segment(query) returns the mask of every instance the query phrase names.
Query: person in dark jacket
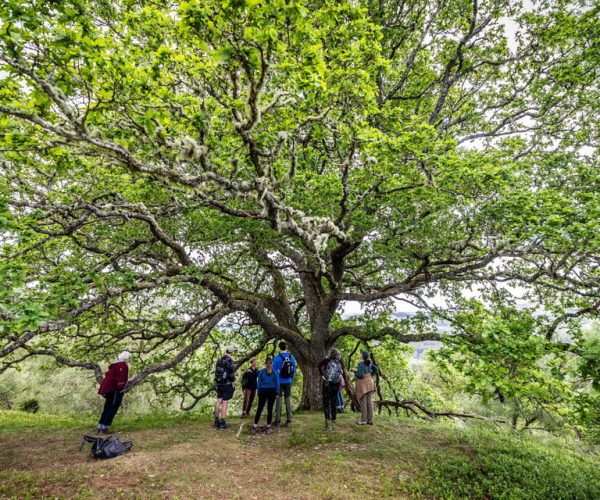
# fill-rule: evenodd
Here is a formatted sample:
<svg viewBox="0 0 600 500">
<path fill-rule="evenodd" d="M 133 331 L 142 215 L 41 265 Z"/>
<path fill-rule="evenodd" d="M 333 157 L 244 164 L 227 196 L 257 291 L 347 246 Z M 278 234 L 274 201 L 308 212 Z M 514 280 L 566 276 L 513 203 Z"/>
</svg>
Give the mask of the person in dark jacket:
<svg viewBox="0 0 600 500">
<path fill-rule="evenodd" d="M 271 423 L 272 421 L 274 403 L 280 392 L 280 382 L 278 373 L 273 367 L 273 357 L 267 356 L 265 363 L 265 367 L 259 372 L 257 381 L 258 401 L 258 405 L 251 431 L 256 434 L 258 423 L 265 405 L 267 403 L 267 424 L 266 433 L 272 433 Z"/>
<path fill-rule="evenodd" d="M 214 414 L 214 427 L 221 429 L 226 429 L 230 426 L 226 423 L 226 419 L 228 408 L 228 401 L 233 397 L 236 366 L 232 356 L 236 349 L 236 346 L 227 346 L 225 349 L 225 354 L 217 361 L 215 371 L 215 378 L 217 393 L 217 399 L 215 403 Z"/>
<path fill-rule="evenodd" d="M 343 382 L 343 367 L 341 361 L 341 352 L 336 348 L 332 348 L 329 355 L 324 359 L 318 363 L 317 367 L 322 377 L 322 387 L 323 405 L 325 417 L 325 430 L 334 430 L 336 419 L 337 410 L 336 406 L 338 393 L 342 386 Z"/>
<path fill-rule="evenodd" d="M 104 407 L 97 428 L 99 434 L 107 434 L 111 433 L 109 428 L 122 402 L 123 396 L 128 380 L 128 361 L 131 355 L 128 351 L 124 351 L 119 354 L 117 362 L 111 364 L 100 385 L 98 393 L 105 398 Z"/>
<path fill-rule="evenodd" d="M 252 358 L 250 361 L 250 365 L 244 373 L 242 377 L 241 384 L 244 396 L 242 418 L 246 418 L 250 413 L 252 405 L 254 400 L 257 387 L 257 380 L 259 371 L 256 367 L 256 358 Z"/>
</svg>

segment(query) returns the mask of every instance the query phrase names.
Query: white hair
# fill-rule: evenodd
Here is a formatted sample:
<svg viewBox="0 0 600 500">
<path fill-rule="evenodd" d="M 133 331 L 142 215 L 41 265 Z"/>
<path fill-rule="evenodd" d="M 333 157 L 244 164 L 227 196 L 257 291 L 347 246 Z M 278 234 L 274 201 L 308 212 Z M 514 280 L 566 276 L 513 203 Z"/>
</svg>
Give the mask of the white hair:
<svg viewBox="0 0 600 500">
<path fill-rule="evenodd" d="M 122 351 L 118 356 L 118 361 L 121 362 L 127 361 L 131 356 L 131 353 L 127 351 Z"/>
</svg>

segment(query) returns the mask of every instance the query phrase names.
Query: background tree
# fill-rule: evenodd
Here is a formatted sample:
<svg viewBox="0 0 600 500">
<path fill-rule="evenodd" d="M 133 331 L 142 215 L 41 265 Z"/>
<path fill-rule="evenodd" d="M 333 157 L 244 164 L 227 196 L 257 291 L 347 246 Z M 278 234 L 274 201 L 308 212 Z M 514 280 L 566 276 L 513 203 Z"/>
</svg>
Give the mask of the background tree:
<svg viewBox="0 0 600 500">
<path fill-rule="evenodd" d="M 519 284 L 552 320 L 546 339 L 553 343 L 560 323 L 596 313 L 600 304 L 597 282 L 599 193 L 597 168 L 598 108 L 598 6 L 590 2 L 537 2 L 525 9 L 521 2 L 465 0 L 352 2 L 276 0 L 157 2 L 126 0 L 33 2 L 4 2 L 0 38 L 1 209 L 2 237 L 2 357 L 5 368 L 30 355 L 51 355 L 64 364 L 99 370 L 96 362 L 125 345 L 135 352 L 141 370 L 136 382 L 155 372 L 171 369 L 202 345 L 216 326 L 242 322 L 263 332 L 253 345 L 278 337 L 287 340 L 303 371 L 303 407 L 318 407 L 320 389 L 315 364 L 343 336 L 367 340 L 392 336 L 401 341 L 440 338 L 435 331 L 390 319 L 395 300 L 426 306 L 436 292 L 451 302 L 469 288 L 495 288 L 500 283 Z M 340 314 L 348 301 L 362 303 L 365 313 L 360 319 L 344 320 Z"/>
</svg>

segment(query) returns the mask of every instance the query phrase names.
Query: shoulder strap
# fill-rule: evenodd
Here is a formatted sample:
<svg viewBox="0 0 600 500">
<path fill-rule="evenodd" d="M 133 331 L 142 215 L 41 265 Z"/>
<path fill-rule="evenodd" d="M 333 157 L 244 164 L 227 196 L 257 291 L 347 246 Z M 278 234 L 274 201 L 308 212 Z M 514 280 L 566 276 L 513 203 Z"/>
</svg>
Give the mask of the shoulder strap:
<svg viewBox="0 0 600 500">
<path fill-rule="evenodd" d="M 91 442 L 86 439 L 90 436 L 84 435 L 80 445 L 79 448 L 80 453 L 82 451 L 84 446 L 86 442 Z"/>
</svg>

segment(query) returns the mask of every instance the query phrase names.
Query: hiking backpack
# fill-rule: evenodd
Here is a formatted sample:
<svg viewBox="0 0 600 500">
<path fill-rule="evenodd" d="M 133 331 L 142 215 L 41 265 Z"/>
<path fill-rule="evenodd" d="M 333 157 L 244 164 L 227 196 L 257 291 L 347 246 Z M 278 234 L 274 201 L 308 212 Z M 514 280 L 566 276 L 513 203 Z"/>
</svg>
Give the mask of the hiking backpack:
<svg viewBox="0 0 600 500">
<path fill-rule="evenodd" d="M 92 457 L 98 459 L 104 459 L 113 458 L 121 455 L 132 448 L 133 444 L 132 441 L 126 441 L 122 442 L 117 436 L 110 436 L 106 438 L 87 435 L 84 435 L 79 450 L 81 452 L 86 442 L 92 444 L 91 451 Z"/>
<path fill-rule="evenodd" d="M 224 365 L 223 358 L 222 358 L 217 361 L 215 371 L 215 382 L 218 384 L 223 384 L 228 382 L 228 372 L 225 366 Z"/>
<path fill-rule="evenodd" d="M 290 356 L 284 356 L 281 352 L 280 356 L 283 360 L 279 375 L 281 379 L 285 379 L 292 378 L 294 372 L 293 367 L 293 365 L 291 361 Z"/>
<path fill-rule="evenodd" d="M 335 384 L 339 383 L 343 376 L 343 372 L 341 364 L 338 360 L 330 359 L 326 369 L 326 380 L 330 383 L 335 383 Z"/>
</svg>

